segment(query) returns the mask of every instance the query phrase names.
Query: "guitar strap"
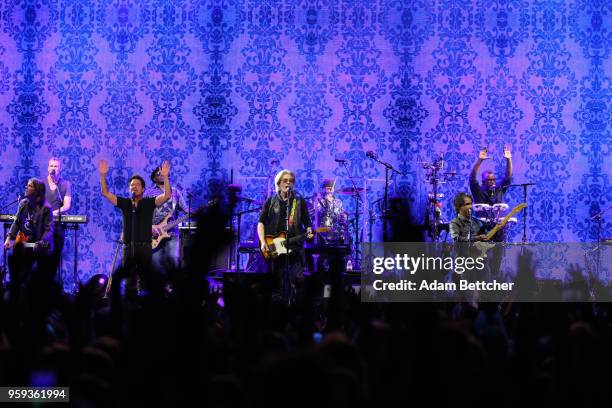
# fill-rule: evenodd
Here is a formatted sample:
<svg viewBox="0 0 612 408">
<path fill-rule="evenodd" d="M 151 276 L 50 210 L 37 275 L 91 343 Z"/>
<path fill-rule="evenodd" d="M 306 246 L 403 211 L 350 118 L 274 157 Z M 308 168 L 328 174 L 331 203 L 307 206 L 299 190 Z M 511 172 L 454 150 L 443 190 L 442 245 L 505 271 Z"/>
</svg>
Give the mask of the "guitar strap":
<svg viewBox="0 0 612 408">
<path fill-rule="evenodd" d="M 294 197 L 291 210 L 289 218 L 289 225 L 292 226 L 294 225 L 294 220 L 297 203 L 297 199 L 295 198 Z"/>
</svg>

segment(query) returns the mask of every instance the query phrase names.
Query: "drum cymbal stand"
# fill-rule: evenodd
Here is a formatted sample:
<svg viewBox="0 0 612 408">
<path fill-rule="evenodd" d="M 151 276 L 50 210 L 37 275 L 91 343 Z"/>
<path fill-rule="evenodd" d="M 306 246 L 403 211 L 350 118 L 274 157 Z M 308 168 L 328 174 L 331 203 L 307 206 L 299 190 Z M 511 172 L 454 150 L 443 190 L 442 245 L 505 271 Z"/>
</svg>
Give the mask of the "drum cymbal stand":
<svg viewBox="0 0 612 408">
<path fill-rule="evenodd" d="M 444 166 L 444 161 L 442 157 L 440 157 L 430 162 L 422 162 L 422 167 L 426 170 L 425 177 L 427 181 L 432 187 L 432 192 L 428 196 L 426 213 L 427 215 L 427 222 L 429 225 L 429 233 L 430 237 L 434 242 L 438 241 L 440 233 L 439 229 L 439 225 L 441 222 L 441 204 L 438 199 L 443 197 L 443 195 L 439 193 L 439 185 L 453 179 L 458 174 L 454 171 L 446 173 L 442 173 Z"/>
<path fill-rule="evenodd" d="M 361 252 L 359 238 L 359 210 L 361 194 L 362 189 L 358 188 L 350 172 L 346 163 L 346 159 L 341 161 L 336 161 L 346 168 L 347 176 L 351 182 L 353 194 L 352 195 L 355 200 L 355 230 L 354 253 L 354 257 L 353 268 L 356 269 L 361 270 Z"/>
</svg>

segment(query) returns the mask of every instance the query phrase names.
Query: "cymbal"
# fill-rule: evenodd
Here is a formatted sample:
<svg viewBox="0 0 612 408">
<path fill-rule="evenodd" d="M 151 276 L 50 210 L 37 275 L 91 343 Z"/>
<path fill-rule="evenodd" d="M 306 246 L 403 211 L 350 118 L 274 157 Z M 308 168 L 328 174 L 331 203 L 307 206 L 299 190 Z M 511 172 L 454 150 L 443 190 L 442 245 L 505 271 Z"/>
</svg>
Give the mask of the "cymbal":
<svg viewBox="0 0 612 408">
<path fill-rule="evenodd" d="M 360 187 L 355 188 L 353 187 L 349 187 L 345 188 L 336 192 L 336 193 L 341 194 L 349 194 L 360 193 L 364 191 L 364 188 Z"/>
</svg>

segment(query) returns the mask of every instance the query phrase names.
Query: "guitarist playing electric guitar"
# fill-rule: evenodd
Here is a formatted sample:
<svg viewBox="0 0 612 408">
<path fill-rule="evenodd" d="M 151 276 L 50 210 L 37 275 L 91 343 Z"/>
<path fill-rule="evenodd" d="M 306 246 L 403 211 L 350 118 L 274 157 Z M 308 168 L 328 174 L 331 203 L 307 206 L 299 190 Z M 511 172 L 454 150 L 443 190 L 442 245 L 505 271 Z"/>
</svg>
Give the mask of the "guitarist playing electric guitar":
<svg viewBox="0 0 612 408">
<path fill-rule="evenodd" d="M 289 304 L 293 299 L 296 280 L 302 278 L 305 262 L 304 239 L 310 239 L 314 236 L 311 226 L 311 222 L 306 203 L 304 199 L 294 191 L 295 179 L 294 173 L 289 170 L 281 170 L 275 177 L 275 184 L 276 194 L 267 199 L 260 214 L 257 230 L 261 250 L 264 255 L 270 253 L 271 249 L 267 243 L 266 236 L 278 237 L 281 232 L 286 232 L 287 255 L 277 257 L 271 256 L 270 271 L 276 276 L 282 299 Z"/>
<path fill-rule="evenodd" d="M 188 213 L 189 207 L 185 201 L 183 191 L 175 185 L 171 189 L 171 199 L 160 206 L 155 208 L 153 215 L 153 222 L 152 233 L 153 237 L 152 244 L 153 253 L 152 258 L 153 267 L 163 275 L 163 278 L 167 279 L 167 269 L 178 270 L 180 259 L 180 239 L 179 235 L 178 224 L 189 217 Z M 164 192 L 164 180 L 161 174 L 161 167 L 157 167 L 152 172 L 150 177 L 154 185 L 144 191 L 144 197 L 156 197 Z M 179 217 L 182 212 L 183 215 Z"/>
<path fill-rule="evenodd" d="M 53 248 L 53 219 L 51 207 L 45 200 L 45 183 L 38 179 L 32 177 L 27 183 L 24 199 L 20 201 L 15 219 L 7 235 L 4 247 L 9 248 L 13 246 L 13 242 L 27 248 L 32 248 L 33 252 L 24 253 L 16 250 L 11 257 L 22 255 L 17 263 L 15 259 L 9 262 L 9 266 L 20 265 L 19 270 L 10 270 L 11 281 L 18 285 L 27 280 L 35 264 L 39 265 L 40 273 L 31 274 L 41 283 L 42 287 L 53 284 L 56 266 L 51 264 L 52 259 L 49 255 Z M 16 249 L 19 245 L 15 245 Z"/>
</svg>

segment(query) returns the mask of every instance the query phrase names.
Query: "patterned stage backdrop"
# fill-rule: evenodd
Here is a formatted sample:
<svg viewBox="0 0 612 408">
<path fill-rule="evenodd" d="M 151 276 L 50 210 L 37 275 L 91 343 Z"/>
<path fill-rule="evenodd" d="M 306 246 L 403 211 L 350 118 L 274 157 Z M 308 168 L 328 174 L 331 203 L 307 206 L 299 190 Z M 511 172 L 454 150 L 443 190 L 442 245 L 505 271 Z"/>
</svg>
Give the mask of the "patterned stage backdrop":
<svg viewBox="0 0 612 408">
<path fill-rule="evenodd" d="M 392 178 L 391 193 L 408 195 L 413 200 L 415 216 L 422 217 L 428 189 L 421 164 L 442 155 L 446 171 L 456 170 L 461 176 L 443 185 L 445 218 L 452 218 L 451 196 L 467 187 L 467 177 L 481 147 L 488 146 L 492 159 L 482 167 L 504 172 L 503 144 L 512 145 L 515 182 L 536 182 L 529 196 L 529 239 L 536 241 L 592 241 L 595 237 L 594 214 L 612 204 L 610 163 L 612 3 L 604 0 L 366 0 L 344 1 L 318 0 L 1 0 L 0 17 L 0 189 L 3 206 L 22 192 L 28 177 L 45 175 L 49 156 L 63 157 L 63 175 L 73 182 L 73 213 L 89 215 L 90 223 L 79 231 L 79 279 L 110 270 L 114 246 L 121 230 L 120 215 L 100 196 L 97 163 L 103 158 L 110 162 L 109 185 L 113 192 L 126 195 L 128 178 L 134 171 L 146 176 L 164 159 L 172 161 L 172 181 L 193 193 L 197 205 L 230 181 L 243 185 L 242 195 L 261 202 L 270 188 L 270 176 L 282 167 L 296 170 L 299 190 L 306 196 L 314 194 L 324 177 L 338 177 L 339 188 L 350 187 L 349 172 L 359 187 L 367 187 L 365 209 L 381 196 L 385 170 L 364 155 L 370 149 L 406 174 Z M 255 212 L 242 218 L 243 239 L 252 235 Z M 612 211 L 603 220 L 603 236 L 612 236 Z M 72 237 L 66 244 L 65 269 L 72 267 Z M 511 205 L 521 201 L 521 190 L 512 190 L 506 198 Z M 373 240 L 380 239 L 380 220 L 373 221 Z M 348 159 L 346 168 L 335 163 L 336 156 Z M 351 198 L 344 195 L 345 207 L 355 208 Z M 257 204 L 242 203 L 243 211 Z"/>
</svg>

